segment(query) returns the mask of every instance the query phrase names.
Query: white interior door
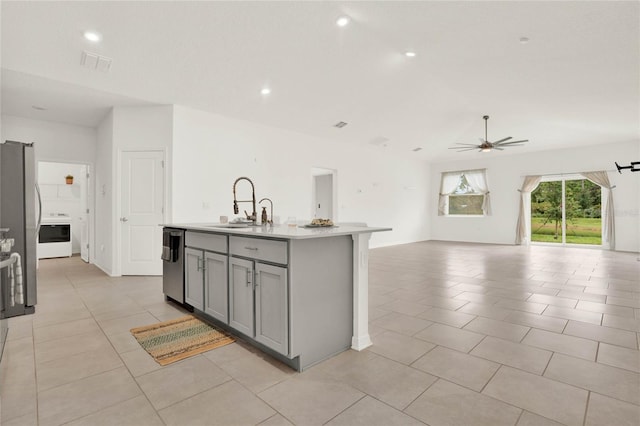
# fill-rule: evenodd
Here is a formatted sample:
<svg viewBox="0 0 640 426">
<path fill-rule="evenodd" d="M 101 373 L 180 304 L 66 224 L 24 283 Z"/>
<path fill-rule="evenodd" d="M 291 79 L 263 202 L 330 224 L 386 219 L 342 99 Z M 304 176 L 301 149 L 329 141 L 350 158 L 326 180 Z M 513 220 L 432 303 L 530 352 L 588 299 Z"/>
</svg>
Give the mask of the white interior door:
<svg viewBox="0 0 640 426">
<path fill-rule="evenodd" d="M 120 175 L 121 179 L 121 214 L 119 218 L 121 227 L 120 251 L 121 255 L 121 275 L 162 275 L 161 251 L 162 247 L 162 230 L 160 226 L 163 222 L 164 186 L 163 159 L 164 155 L 162 151 L 123 151 L 121 157 Z"/>
<path fill-rule="evenodd" d="M 314 176 L 315 194 L 315 207 L 314 218 L 333 219 L 333 174 L 327 174 L 323 175 Z"/>
</svg>

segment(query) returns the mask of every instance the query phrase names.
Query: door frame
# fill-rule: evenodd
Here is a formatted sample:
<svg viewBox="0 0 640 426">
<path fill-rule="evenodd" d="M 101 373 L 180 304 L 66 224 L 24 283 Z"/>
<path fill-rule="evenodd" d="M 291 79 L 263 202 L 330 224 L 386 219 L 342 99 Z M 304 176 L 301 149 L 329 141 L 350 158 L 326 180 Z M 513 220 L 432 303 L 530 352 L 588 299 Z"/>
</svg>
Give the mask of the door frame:
<svg viewBox="0 0 640 426">
<path fill-rule="evenodd" d="M 311 218 L 315 217 L 316 207 L 317 202 L 316 195 L 316 176 L 331 175 L 332 177 L 332 217 L 330 218 L 334 222 L 338 222 L 338 200 L 337 187 L 338 189 L 337 180 L 337 170 L 335 169 L 320 167 L 311 167 Z"/>
<path fill-rule="evenodd" d="M 87 167 L 87 177 L 84 178 L 87 180 L 87 203 L 86 205 L 89 210 L 88 217 L 88 224 L 89 264 L 93 264 L 96 258 L 95 235 L 95 181 L 94 177 L 95 169 L 94 163 L 89 161 L 73 160 L 69 160 L 57 158 L 39 157 L 36 160 L 35 174 L 36 172 L 35 180 L 37 184 L 39 177 L 39 168 L 41 162 L 48 163 L 83 165 Z"/>
<path fill-rule="evenodd" d="M 528 194 L 528 205 L 526 213 L 528 224 L 528 239 L 532 244 L 537 245 L 561 247 L 575 247 L 595 249 L 601 249 L 606 248 L 603 239 L 604 221 L 601 220 L 601 244 L 597 245 L 593 244 L 587 244 L 567 243 L 566 240 L 566 181 L 579 180 L 590 180 L 578 173 L 569 173 L 567 174 L 545 175 L 541 178 L 540 183 L 547 182 L 553 182 L 560 181 L 562 193 L 562 222 L 561 227 L 562 237 L 562 241 L 558 243 L 542 242 L 532 241 L 532 236 L 531 195 L 535 190 Z M 603 187 L 594 183 L 595 185 L 599 186 L 601 190 L 600 195 L 600 200 L 601 218 L 603 218 L 605 213 L 605 201 L 603 195 Z"/>
<path fill-rule="evenodd" d="M 153 147 L 148 148 L 124 149 L 118 149 L 116 155 L 116 165 L 114 170 L 115 178 L 113 213 L 112 223 L 114 224 L 113 230 L 114 236 L 114 267 L 113 276 L 117 277 L 122 276 L 122 240 L 121 236 L 122 230 L 122 224 L 119 219 L 122 215 L 122 205 L 121 201 L 122 195 L 121 187 L 122 183 L 122 175 L 121 171 L 123 166 L 122 159 L 124 153 L 133 152 L 158 152 L 162 153 L 163 169 L 163 201 L 162 205 L 163 213 L 163 223 L 168 222 L 168 184 L 169 180 L 167 154 L 167 148 Z"/>
</svg>

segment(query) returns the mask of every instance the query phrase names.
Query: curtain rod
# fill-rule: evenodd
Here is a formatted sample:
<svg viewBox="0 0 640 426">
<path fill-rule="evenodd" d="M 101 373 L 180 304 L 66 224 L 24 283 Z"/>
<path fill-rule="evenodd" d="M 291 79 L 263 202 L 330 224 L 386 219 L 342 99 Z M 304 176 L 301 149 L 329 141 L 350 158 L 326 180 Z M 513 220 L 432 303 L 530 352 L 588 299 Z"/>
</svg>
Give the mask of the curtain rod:
<svg viewBox="0 0 640 426">
<path fill-rule="evenodd" d="M 519 177 L 536 176 L 544 177 L 549 176 L 560 176 L 575 175 L 579 175 L 583 173 L 587 173 L 596 171 L 613 172 L 617 172 L 617 170 L 590 170 L 592 171 L 575 172 L 559 173 L 537 174 L 533 173 L 526 175 L 522 175 Z"/>
<path fill-rule="evenodd" d="M 525 175 L 520 177 L 535 176 L 543 177 L 548 176 L 571 176 L 580 175 L 583 173 L 590 173 L 588 172 L 576 172 L 572 173 L 560 173 L 550 174 L 530 175 Z M 609 172 L 614 172 L 618 170 L 604 170 L 602 171 Z M 616 185 L 611 185 L 610 190 L 611 190 L 617 187 Z M 517 189 L 518 193 L 523 191 L 521 189 Z"/>
</svg>

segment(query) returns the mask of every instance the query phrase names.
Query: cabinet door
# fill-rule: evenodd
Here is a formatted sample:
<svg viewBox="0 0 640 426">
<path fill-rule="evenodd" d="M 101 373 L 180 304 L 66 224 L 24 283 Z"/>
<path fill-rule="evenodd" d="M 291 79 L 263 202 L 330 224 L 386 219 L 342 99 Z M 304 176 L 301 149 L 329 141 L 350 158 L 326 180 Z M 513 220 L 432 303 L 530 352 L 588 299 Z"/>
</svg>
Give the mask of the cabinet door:
<svg viewBox="0 0 640 426">
<path fill-rule="evenodd" d="M 201 311 L 204 310 L 204 281 L 202 269 L 203 269 L 203 251 L 187 247 L 184 252 L 185 254 L 185 300 L 188 304 Z"/>
<path fill-rule="evenodd" d="M 256 263 L 256 276 L 255 299 L 256 322 L 255 339 L 259 342 L 284 355 L 288 355 L 288 314 L 287 269 L 282 267 Z"/>
<path fill-rule="evenodd" d="M 204 251 L 204 262 L 205 266 L 204 277 L 205 301 L 204 312 L 221 321 L 228 324 L 228 288 L 227 284 L 228 270 L 228 256 L 209 252 Z"/>
<path fill-rule="evenodd" d="M 254 295 L 253 282 L 254 278 L 253 267 L 253 262 L 243 259 L 229 258 L 229 323 L 232 327 L 250 337 L 254 337 Z"/>
</svg>

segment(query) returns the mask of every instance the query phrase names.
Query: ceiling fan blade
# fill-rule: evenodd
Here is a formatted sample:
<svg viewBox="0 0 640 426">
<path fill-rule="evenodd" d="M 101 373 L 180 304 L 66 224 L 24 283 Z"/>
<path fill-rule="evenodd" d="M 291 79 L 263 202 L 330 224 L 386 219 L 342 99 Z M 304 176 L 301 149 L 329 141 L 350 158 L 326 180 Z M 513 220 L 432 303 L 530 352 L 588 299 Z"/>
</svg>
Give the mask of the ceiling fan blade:
<svg viewBox="0 0 640 426">
<path fill-rule="evenodd" d="M 491 149 L 502 150 L 504 150 L 504 148 L 499 147 L 495 146 Z"/>
<path fill-rule="evenodd" d="M 516 143 L 524 143 L 529 141 L 527 140 L 519 140 L 515 141 L 511 141 L 503 144 L 504 145 Z"/>
<path fill-rule="evenodd" d="M 507 146 L 512 145 L 512 146 L 516 144 L 522 144 L 529 141 L 526 140 L 520 140 L 522 141 L 517 141 L 507 142 L 499 145 L 502 146 Z"/>
<path fill-rule="evenodd" d="M 512 137 L 507 137 L 505 138 L 495 142 L 493 142 L 494 145 L 503 143 L 504 142 L 510 139 L 512 139 Z"/>
<path fill-rule="evenodd" d="M 454 145 L 459 145 L 474 146 L 478 146 L 477 144 L 473 144 L 461 143 L 457 143 Z"/>
<path fill-rule="evenodd" d="M 457 153 L 458 152 L 462 152 L 466 151 L 475 150 L 476 148 L 477 147 L 474 147 L 470 148 L 466 148 L 458 149 Z"/>
<path fill-rule="evenodd" d="M 474 146 L 470 147 L 450 147 L 447 149 L 455 149 L 461 151 L 472 150 L 477 148 L 477 146 Z"/>
</svg>

